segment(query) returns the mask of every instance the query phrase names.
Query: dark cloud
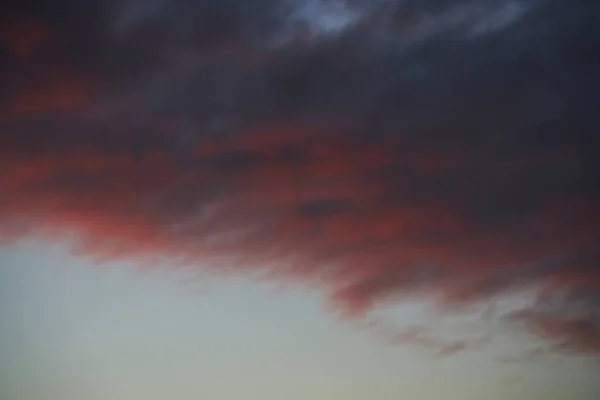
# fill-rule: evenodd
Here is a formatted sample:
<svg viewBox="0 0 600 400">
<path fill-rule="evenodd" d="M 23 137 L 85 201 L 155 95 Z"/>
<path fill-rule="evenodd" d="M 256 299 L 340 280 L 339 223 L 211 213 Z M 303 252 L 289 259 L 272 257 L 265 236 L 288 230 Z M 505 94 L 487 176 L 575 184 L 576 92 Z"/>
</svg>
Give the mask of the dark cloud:
<svg viewBox="0 0 600 400">
<path fill-rule="evenodd" d="M 448 309 L 471 305 L 517 289 L 538 288 L 539 304 L 507 319 L 557 343 L 557 350 L 597 352 L 599 299 L 595 293 L 600 288 L 598 244 L 600 236 L 597 144 L 600 71 L 600 9 L 593 2 L 548 0 L 480 1 L 288 1 L 64 1 L 3 4 L 0 57 L 0 224 L 4 237 L 32 234 L 77 237 L 77 247 L 87 255 L 104 258 L 156 256 L 216 265 L 224 272 L 265 272 L 270 278 L 317 285 L 331 295 L 332 303 L 353 315 L 361 315 L 380 304 L 411 296 L 430 296 Z M 471 346 L 461 341 L 443 345 L 421 332 L 408 338 L 448 354 Z"/>
</svg>

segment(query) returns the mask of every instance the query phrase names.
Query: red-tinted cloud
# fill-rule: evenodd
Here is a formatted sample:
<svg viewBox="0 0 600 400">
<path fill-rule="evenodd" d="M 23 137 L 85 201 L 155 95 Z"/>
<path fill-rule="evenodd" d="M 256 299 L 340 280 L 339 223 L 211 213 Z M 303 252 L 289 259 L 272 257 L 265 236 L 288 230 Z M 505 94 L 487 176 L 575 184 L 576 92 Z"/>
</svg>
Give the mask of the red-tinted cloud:
<svg viewBox="0 0 600 400">
<path fill-rule="evenodd" d="M 365 316 L 372 308 L 415 296 L 429 298 L 447 310 L 484 302 L 515 289 L 540 288 L 539 304 L 508 319 L 557 344 L 555 350 L 598 352 L 599 273 L 598 164 L 592 146 L 599 123 L 587 100 L 598 81 L 585 51 L 587 44 L 549 1 L 554 31 L 549 39 L 535 29 L 542 21 L 532 16 L 530 31 L 519 25 L 494 39 L 466 40 L 459 34 L 451 40 L 458 53 L 450 54 L 437 36 L 398 54 L 370 25 L 334 40 L 275 50 L 262 35 L 244 37 L 236 27 L 234 38 L 224 35 L 220 46 L 198 47 L 200 54 L 191 54 L 197 41 L 208 44 L 208 33 L 180 31 L 166 21 L 156 33 L 176 50 L 155 49 L 120 38 L 113 23 L 85 25 L 85 14 L 67 13 L 73 5 L 67 1 L 61 6 L 68 17 L 51 19 L 35 28 L 15 27 L 5 40 L 10 51 L 2 85 L 8 89 L 0 104 L 0 223 L 5 237 L 45 234 L 49 238 L 75 238 L 76 251 L 100 259 L 157 257 L 189 262 L 224 273 L 261 273 L 270 278 L 317 286 L 328 294 L 334 307 L 353 317 Z M 391 333 L 387 329 L 381 334 L 392 342 L 413 342 L 447 356 L 480 343 L 467 340 L 444 341 L 425 330 Z M 553 44 L 547 49 L 519 62 L 511 46 L 516 34 Z M 254 29 L 257 16 L 240 11 L 231 21 Z M 256 54 L 261 63 L 243 63 L 238 54 Z M 47 53 L 33 54 L 46 40 L 55 40 Z M 231 43 L 244 48 L 231 56 Z M 570 54 L 575 43 L 583 53 Z"/>
<path fill-rule="evenodd" d="M 52 36 L 51 31 L 44 23 L 34 19 L 3 19 L 0 34 L 3 43 L 14 56 L 21 59 L 25 59 L 29 58 L 46 42 L 50 41 Z"/>
</svg>

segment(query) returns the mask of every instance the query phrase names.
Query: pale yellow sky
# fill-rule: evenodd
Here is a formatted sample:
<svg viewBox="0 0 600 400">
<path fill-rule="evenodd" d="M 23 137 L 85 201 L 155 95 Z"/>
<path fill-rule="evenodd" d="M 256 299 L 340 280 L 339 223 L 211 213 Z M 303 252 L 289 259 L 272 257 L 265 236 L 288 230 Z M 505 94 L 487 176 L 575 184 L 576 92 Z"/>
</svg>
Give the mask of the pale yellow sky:
<svg viewBox="0 0 600 400">
<path fill-rule="evenodd" d="M 299 291 L 273 292 L 272 288 L 241 280 L 212 281 L 196 289 L 178 285 L 178 275 L 168 269 L 142 274 L 124 264 L 93 265 L 87 260 L 74 258 L 59 247 L 49 248 L 29 243 L 0 250 L 0 356 L 0 398 L 10 400 L 85 400 L 234 399 L 289 400 L 372 399 L 385 400 L 490 399 L 597 400 L 600 396 L 600 383 L 595 378 L 600 369 L 586 361 L 562 357 L 528 364 L 505 364 L 495 361 L 499 352 L 521 348 L 520 338 L 510 338 L 482 349 L 443 359 L 435 359 L 425 350 L 407 346 L 387 346 L 369 332 L 342 323 L 327 312 L 318 294 Z"/>
</svg>

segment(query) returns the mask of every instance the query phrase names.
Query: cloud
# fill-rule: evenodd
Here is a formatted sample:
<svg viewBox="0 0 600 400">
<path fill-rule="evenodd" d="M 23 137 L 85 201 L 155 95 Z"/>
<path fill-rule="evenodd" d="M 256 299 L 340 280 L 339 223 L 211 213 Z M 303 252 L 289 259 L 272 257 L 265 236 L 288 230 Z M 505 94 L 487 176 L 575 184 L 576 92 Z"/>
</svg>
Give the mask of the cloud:
<svg viewBox="0 0 600 400">
<path fill-rule="evenodd" d="M 2 7 L 2 18 L 9 28 L 2 32 L 0 118 L 0 225 L 6 239 L 34 234 L 70 238 L 79 252 L 102 259 L 155 257 L 213 267 L 216 273 L 262 274 L 270 279 L 313 285 L 328 294 L 332 304 L 350 316 L 363 316 L 378 306 L 413 297 L 428 297 L 447 310 L 483 303 L 516 289 L 539 288 L 538 303 L 507 320 L 557 344 L 556 351 L 598 352 L 599 268 L 598 160 L 594 144 L 600 122 L 597 107 L 600 32 L 595 21 L 600 11 L 588 2 L 531 1 L 477 2 L 395 1 L 334 3 L 353 16 L 348 24 L 321 18 L 309 22 L 323 30 L 334 23 L 336 35 L 302 35 L 296 10 L 306 10 L 301 18 L 313 18 L 307 3 L 258 1 L 253 9 L 243 1 L 78 2 L 65 0 L 50 4 L 32 1 Z M 471 346 L 461 340 L 442 346 L 426 333 L 407 335 L 396 337 L 434 347 L 446 355 Z"/>
</svg>

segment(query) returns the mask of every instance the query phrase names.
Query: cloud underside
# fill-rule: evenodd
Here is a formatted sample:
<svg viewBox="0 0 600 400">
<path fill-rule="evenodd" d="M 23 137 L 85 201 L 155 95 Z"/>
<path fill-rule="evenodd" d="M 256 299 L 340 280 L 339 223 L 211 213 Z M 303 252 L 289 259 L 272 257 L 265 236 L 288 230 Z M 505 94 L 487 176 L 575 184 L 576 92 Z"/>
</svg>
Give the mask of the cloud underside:
<svg viewBox="0 0 600 400">
<path fill-rule="evenodd" d="M 533 305 L 502 317 L 553 343 L 554 350 L 582 353 L 600 352 L 600 277 L 599 168 L 595 140 L 600 124 L 597 108 L 600 32 L 595 23 L 598 8 L 585 1 L 437 1 L 325 2 L 259 0 L 252 9 L 243 1 L 74 2 L 64 0 L 48 5 L 31 1 L 3 8 L 0 56 L 0 234 L 7 240 L 35 234 L 72 239 L 76 250 L 99 259 L 158 258 L 210 268 L 213 273 L 259 274 L 269 278 L 323 289 L 337 309 L 359 319 L 379 304 L 392 304 L 412 297 L 429 298 L 448 310 L 486 302 L 514 290 L 535 288 L 539 295 Z M 441 346 L 420 329 L 397 334 L 394 340 L 410 341 L 451 354 L 469 346 L 462 342 Z"/>
</svg>

